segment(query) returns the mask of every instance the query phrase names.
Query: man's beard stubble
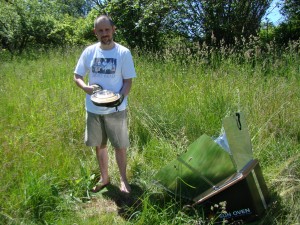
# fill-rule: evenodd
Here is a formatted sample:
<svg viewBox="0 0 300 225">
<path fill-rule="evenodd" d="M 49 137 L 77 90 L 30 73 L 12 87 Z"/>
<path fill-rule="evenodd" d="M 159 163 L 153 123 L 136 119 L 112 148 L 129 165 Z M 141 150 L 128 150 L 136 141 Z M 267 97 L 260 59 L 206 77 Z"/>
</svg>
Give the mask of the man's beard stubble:
<svg viewBox="0 0 300 225">
<path fill-rule="evenodd" d="M 106 45 L 110 45 L 112 43 L 113 39 L 108 37 L 105 37 L 101 38 L 101 44 Z"/>
</svg>

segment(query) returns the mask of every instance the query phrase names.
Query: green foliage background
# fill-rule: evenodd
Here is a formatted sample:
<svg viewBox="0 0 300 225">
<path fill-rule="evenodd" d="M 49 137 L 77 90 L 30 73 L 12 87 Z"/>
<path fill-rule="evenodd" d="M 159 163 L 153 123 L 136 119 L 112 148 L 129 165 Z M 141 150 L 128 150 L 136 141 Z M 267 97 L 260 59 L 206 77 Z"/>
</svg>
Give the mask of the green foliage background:
<svg viewBox="0 0 300 225">
<path fill-rule="evenodd" d="M 268 0 L 244 1 L 230 1 L 174 0 L 170 1 L 160 0 L 153 1 L 145 0 L 119 0 L 115 1 L 107 0 L 102 1 L 82 0 L 55 1 L 49 0 L 40 1 L 36 0 L 31 1 L 17 0 L 0 0 L 0 36 L 1 48 L 9 51 L 12 55 L 19 54 L 26 50 L 37 49 L 44 50 L 53 47 L 61 47 L 81 45 L 94 41 L 93 26 L 94 19 L 100 14 L 109 14 L 115 22 L 117 27 L 116 39 L 130 47 L 160 53 L 165 50 L 168 43 L 175 39 L 179 39 L 187 43 L 206 44 L 210 46 L 235 45 L 237 40 L 241 41 L 244 37 L 247 41 L 250 36 L 262 36 L 264 42 L 275 41 L 279 46 L 286 45 L 289 40 L 297 40 L 299 36 L 299 11 L 291 10 L 296 3 L 289 1 L 283 2 L 283 7 L 287 20 L 275 27 L 272 23 L 265 26 L 262 19 L 272 1 Z"/>
</svg>

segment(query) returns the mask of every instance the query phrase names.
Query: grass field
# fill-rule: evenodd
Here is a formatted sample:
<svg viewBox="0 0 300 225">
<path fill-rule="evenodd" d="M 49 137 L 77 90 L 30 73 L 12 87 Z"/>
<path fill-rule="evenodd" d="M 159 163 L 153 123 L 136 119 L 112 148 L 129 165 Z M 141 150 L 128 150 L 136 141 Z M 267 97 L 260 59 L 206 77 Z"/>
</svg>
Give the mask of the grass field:
<svg viewBox="0 0 300 225">
<path fill-rule="evenodd" d="M 23 57 L 16 57 L 11 60 L 1 60 L 0 69 L 0 169 L 0 224 L 196 224 L 207 216 L 200 213 L 185 213 L 182 209 L 184 202 L 171 196 L 165 197 L 164 192 L 153 184 L 153 177 L 161 167 L 186 150 L 187 146 L 204 133 L 210 136 L 219 136 L 221 129 L 221 120 L 226 116 L 238 111 L 245 113 L 252 141 L 254 155 L 260 162 L 266 182 L 272 197 L 270 205 L 260 224 L 299 224 L 300 206 L 300 118 L 300 61 L 299 44 L 288 47 L 280 56 L 254 57 L 241 63 L 237 56 L 212 58 L 210 62 L 202 59 L 167 57 L 133 54 L 138 77 L 134 81 L 129 101 L 129 123 L 131 146 L 128 152 L 128 173 L 133 192 L 129 199 L 119 194 L 117 189 L 119 180 L 113 151 L 110 147 L 110 159 L 109 163 L 112 186 L 97 195 L 91 196 L 88 191 L 94 183 L 99 174 L 94 151 L 83 144 L 85 122 L 84 95 L 73 82 L 73 70 L 82 49 L 67 49 Z"/>
</svg>

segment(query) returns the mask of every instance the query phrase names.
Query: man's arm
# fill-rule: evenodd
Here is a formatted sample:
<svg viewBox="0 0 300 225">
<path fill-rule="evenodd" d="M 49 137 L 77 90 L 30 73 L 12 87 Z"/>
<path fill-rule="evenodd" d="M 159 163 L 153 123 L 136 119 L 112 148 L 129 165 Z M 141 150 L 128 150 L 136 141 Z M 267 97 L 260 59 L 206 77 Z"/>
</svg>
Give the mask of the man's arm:
<svg viewBox="0 0 300 225">
<path fill-rule="evenodd" d="M 128 95 L 130 91 L 132 84 L 132 80 L 131 78 L 129 79 L 123 79 L 123 86 L 121 90 L 120 91 L 120 95 L 121 93 L 124 97 Z"/>
<path fill-rule="evenodd" d="M 93 94 L 93 87 L 91 86 L 86 85 L 86 84 L 82 76 L 78 75 L 79 74 L 74 74 L 74 80 L 77 86 L 82 89 L 86 93 L 90 95 Z"/>
</svg>

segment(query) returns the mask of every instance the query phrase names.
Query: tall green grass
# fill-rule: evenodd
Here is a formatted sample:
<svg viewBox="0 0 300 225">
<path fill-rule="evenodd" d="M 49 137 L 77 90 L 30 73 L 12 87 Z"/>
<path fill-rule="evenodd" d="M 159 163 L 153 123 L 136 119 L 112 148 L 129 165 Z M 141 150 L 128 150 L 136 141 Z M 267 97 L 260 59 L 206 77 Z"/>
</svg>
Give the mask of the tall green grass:
<svg viewBox="0 0 300 225">
<path fill-rule="evenodd" d="M 196 223 L 207 217 L 201 211 L 188 213 L 183 210 L 184 202 L 171 196 L 166 198 L 163 191 L 153 184 L 152 178 L 161 167 L 186 150 L 187 146 L 204 133 L 214 137 L 219 135 L 224 117 L 238 111 L 244 112 L 252 139 L 254 156 L 258 158 L 262 167 L 264 176 L 272 196 L 272 202 L 260 224 L 299 224 L 300 204 L 299 198 L 300 124 L 299 118 L 300 110 L 300 69 L 299 44 L 289 45 L 278 57 L 272 45 L 265 56 L 249 53 L 253 46 L 249 46 L 239 55 L 229 54 L 230 49 L 219 49 L 221 54 L 216 54 L 212 51 L 210 56 L 194 57 L 188 52 L 182 51 L 180 55 L 171 51 L 159 56 L 151 54 L 134 54 L 135 64 L 138 76 L 134 81 L 129 103 L 129 123 L 131 146 L 128 152 L 128 174 L 136 198 L 133 204 L 120 204 L 117 192 L 113 191 L 116 196 L 101 194 L 92 199 L 88 191 L 99 174 L 94 151 L 83 144 L 85 122 L 84 95 L 73 83 L 73 70 L 82 49 L 67 49 L 42 53 L 35 57 L 19 57 L 1 62 L 0 105 L 0 167 L 0 224 L 131 224 L 187 224 Z M 118 173 L 113 151 L 110 147 L 110 172 L 113 184 L 118 185 Z M 120 212 L 121 208 L 126 211 L 125 215 Z M 116 210 L 107 211 L 110 206 Z M 203 54 L 200 48 L 198 54 Z"/>
</svg>

